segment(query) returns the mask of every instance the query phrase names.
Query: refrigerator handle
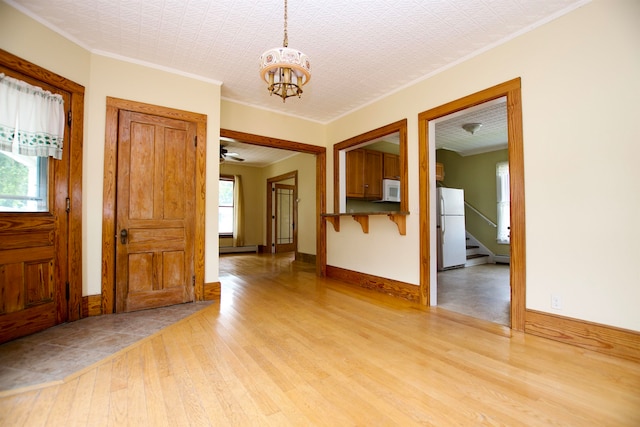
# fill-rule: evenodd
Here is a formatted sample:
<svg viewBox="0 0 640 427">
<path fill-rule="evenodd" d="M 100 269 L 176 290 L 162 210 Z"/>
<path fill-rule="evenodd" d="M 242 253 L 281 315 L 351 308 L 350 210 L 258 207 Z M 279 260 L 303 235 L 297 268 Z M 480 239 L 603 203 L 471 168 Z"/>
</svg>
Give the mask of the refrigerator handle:
<svg viewBox="0 0 640 427">
<path fill-rule="evenodd" d="M 440 211 L 441 219 L 440 217 L 441 231 L 441 240 L 444 244 L 446 227 L 445 224 L 445 206 L 444 197 L 440 196 L 440 205 L 441 209 Z"/>
</svg>

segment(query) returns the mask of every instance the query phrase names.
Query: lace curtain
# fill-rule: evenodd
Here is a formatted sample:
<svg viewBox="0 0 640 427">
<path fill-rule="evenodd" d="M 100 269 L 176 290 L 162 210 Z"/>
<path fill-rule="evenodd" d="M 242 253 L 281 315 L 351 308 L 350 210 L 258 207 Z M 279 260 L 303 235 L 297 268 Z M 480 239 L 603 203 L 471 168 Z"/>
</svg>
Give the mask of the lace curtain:
<svg viewBox="0 0 640 427">
<path fill-rule="evenodd" d="M 62 154 L 64 131 L 64 102 L 61 95 L 51 93 L 43 89 L 0 73 L 0 150 L 28 156 L 52 157 L 56 159 L 62 159 Z"/>
</svg>

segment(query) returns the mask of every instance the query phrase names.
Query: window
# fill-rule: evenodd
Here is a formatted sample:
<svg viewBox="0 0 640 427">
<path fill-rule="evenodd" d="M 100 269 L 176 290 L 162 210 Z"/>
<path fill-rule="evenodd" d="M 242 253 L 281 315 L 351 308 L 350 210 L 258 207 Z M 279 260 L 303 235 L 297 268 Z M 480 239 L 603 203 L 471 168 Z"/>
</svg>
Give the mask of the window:
<svg viewBox="0 0 640 427">
<path fill-rule="evenodd" d="M 42 212 L 48 210 L 48 157 L 27 156 L 4 151 L 0 151 L 0 212 Z"/>
<path fill-rule="evenodd" d="M 231 237 L 233 235 L 234 223 L 234 181 L 233 177 L 220 177 L 219 182 L 219 235 Z"/>
<path fill-rule="evenodd" d="M 497 200 L 497 242 L 501 244 L 510 244 L 510 193 L 509 170 L 509 165 L 507 161 L 497 163 L 496 168 Z"/>
</svg>

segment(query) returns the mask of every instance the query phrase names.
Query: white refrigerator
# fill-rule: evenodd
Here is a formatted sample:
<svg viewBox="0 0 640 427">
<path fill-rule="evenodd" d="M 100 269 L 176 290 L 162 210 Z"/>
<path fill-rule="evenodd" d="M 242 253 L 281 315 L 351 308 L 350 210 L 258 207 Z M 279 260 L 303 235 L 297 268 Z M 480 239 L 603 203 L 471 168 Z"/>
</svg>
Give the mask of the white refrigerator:
<svg viewBox="0 0 640 427">
<path fill-rule="evenodd" d="M 437 223 L 438 271 L 458 267 L 463 267 L 466 261 L 466 245 L 465 222 L 464 199 L 464 190 L 451 188 L 437 187 Z"/>
</svg>

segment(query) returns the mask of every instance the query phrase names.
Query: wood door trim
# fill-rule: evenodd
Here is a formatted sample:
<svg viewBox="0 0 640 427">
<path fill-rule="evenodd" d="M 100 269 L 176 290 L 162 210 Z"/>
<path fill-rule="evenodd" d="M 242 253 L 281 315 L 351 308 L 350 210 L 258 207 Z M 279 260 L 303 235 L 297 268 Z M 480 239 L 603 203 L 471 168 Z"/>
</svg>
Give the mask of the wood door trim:
<svg viewBox="0 0 640 427">
<path fill-rule="evenodd" d="M 220 136 L 235 139 L 244 143 L 312 154 L 316 156 L 316 274 L 323 277 L 326 275 L 326 221 L 322 221 L 321 214 L 326 212 L 326 147 L 318 146 L 275 138 L 262 136 L 243 132 L 224 129 L 220 129 Z"/>
<path fill-rule="evenodd" d="M 116 197 L 118 122 L 119 110 L 125 110 L 192 122 L 197 125 L 196 166 L 195 175 L 196 185 L 194 253 L 195 284 L 194 297 L 197 302 L 205 299 L 204 280 L 204 254 L 205 212 L 206 144 L 206 131 L 207 115 L 116 98 L 107 97 L 105 137 L 104 178 L 103 188 L 102 255 L 102 314 L 109 314 L 115 311 L 115 243 Z"/>
<path fill-rule="evenodd" d="M 69 283 L 69 296 L 66 313 L 57 313 L 57 317 L 63 321 L 75 321 L 82 317 L 82 192 L 83 156 L 84 87 L 68 79 L 12 54 L 0 48 L 0 64 L 7 68 L 46 83 L 70 94 L 71 123 L 69 127 L 69 137 L 68 194 L 70 204 L 67 216 L 68 222 L 67 237 L 67 279 Z M 66 284 L 59 284 L 64 288 Z M 62 294 L 66 289 L 61 289 Z"/>
<path fill-rule="evenodd" d="M 524 168 L 522 123 L 521 86 L 520 77 L 506 82 L 421 113 L 418 117 L 419 127 L 419 137 L 420 235 L 420 280 L 421 302 L 426 305 L 430 305 L 430 223 L 431 219 L 429 208 L 430 177 L 429 158 L 430 154 L 429 121 L 502 97 L 507 97 L 508 143 L 510 174 L 511 215 L 511 272 L 510 277 L 511 299 L 511 328 L 518 331 L 525 331 L 526 284 L 525 227 Z"/>
</svg>

